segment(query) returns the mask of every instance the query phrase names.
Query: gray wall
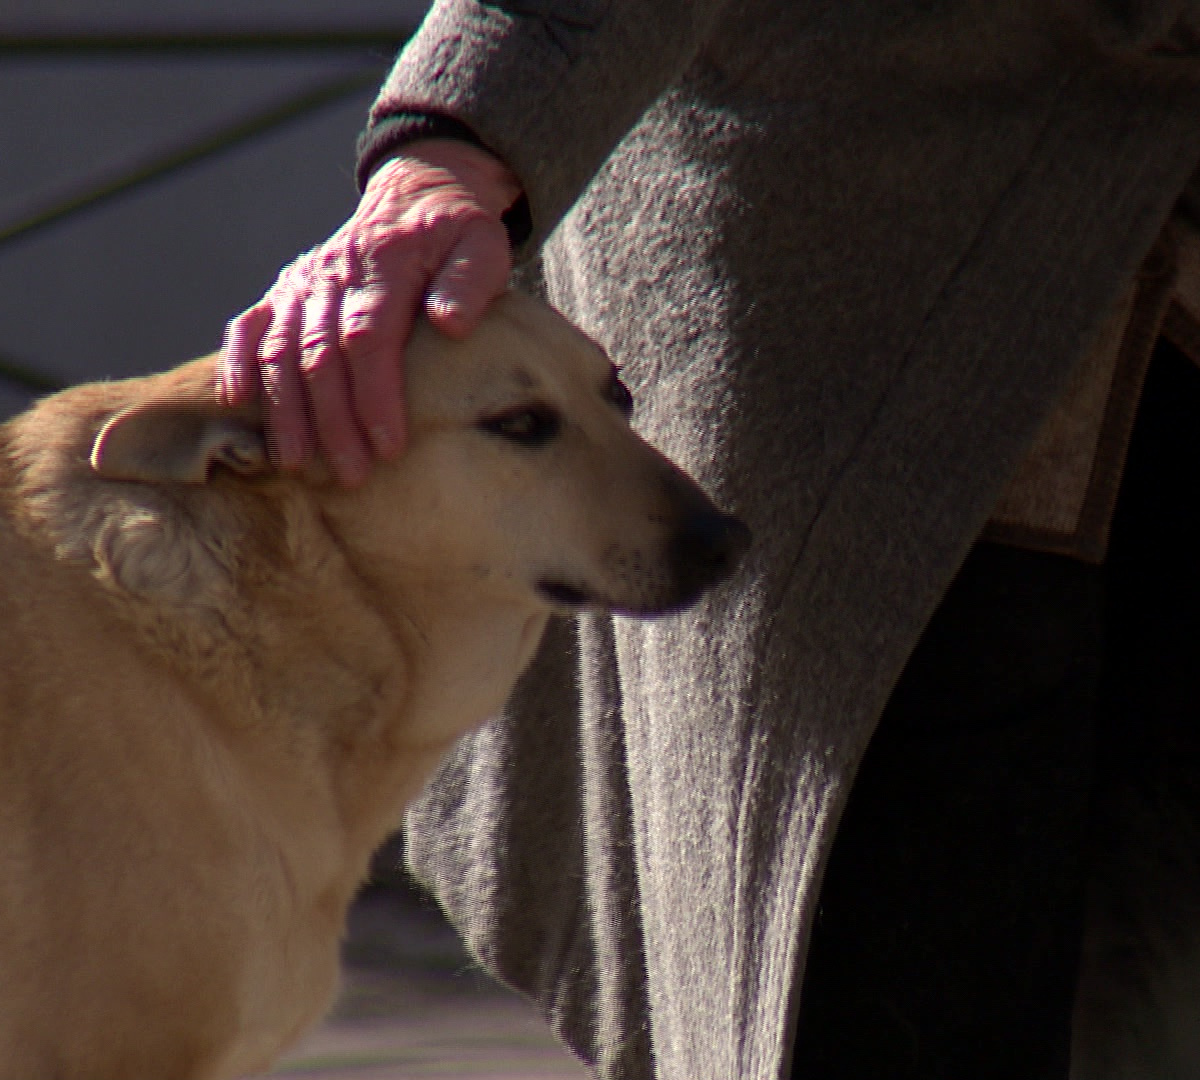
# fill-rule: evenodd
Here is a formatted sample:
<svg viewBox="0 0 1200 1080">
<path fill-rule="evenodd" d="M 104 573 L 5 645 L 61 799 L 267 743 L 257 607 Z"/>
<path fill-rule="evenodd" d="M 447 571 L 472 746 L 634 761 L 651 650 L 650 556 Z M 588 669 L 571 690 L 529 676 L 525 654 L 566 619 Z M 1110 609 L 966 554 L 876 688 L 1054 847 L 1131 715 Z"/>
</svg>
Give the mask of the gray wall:
<svg viewBox="0 0 1200 1080">
<path fill-rule="evenodd" d="M 5 0 L 0 18 L 0 416 L 29 402 L 39 381 L 63 383 L 157 370 L 216 347 L 227 318 L 256 299 L 286 261 L 330 233 L 354 207 L 353 144 L 374 90 L 398 42 L 417 24 L 425 5 L 418 0 L 241 0 Z M 127 188 L 105 199 L 97 196 L 124 183 Z"/>
</svg>

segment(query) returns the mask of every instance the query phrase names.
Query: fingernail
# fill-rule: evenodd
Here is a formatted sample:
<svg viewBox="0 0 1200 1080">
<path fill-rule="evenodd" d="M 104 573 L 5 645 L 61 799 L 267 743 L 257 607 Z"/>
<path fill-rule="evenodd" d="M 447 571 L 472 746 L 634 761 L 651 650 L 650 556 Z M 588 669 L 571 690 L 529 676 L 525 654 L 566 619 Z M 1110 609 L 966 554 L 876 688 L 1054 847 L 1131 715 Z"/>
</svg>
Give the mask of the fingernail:
<svg viewBox="0 0 1200 1080">
<path fill-rule="evenodd" d="M 219 398 L 223 405 L 231 405 L 236 402 L 239 388 L 239 383 L 233 371 L 226 365 L 221 365 L 218 371 L 217 388 Z"/>
<path fill-rule="evenodd" d="M 458 301 L 439 293 L 435 293 L 429 297 L 428 304 L 431 313 L 441 317 L 453 318 L 460 314 L 461 306 Z"/>
</svg>

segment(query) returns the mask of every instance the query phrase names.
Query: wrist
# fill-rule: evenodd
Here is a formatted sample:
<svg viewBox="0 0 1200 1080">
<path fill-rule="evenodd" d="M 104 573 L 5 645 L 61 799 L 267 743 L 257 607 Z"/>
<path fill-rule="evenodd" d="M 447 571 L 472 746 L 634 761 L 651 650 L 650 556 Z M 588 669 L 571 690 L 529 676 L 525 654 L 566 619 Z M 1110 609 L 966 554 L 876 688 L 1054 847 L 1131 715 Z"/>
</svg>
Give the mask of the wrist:
<svg viewBox="0 0 1200 1080">
<path fill-rule="evenodd" d="M 415 164 L 436 168 L 448 173 L 455 182 L 471 194 L 485 211 L 499 218 L 522 197 L 522 188 L 516 177 L 502 161 L 486 150 L 455 138 L 435 137 L 413 141 L 398 148 L 396 152 L 379 163 L 367 183 L 367 190 L 389 183 L 394 176 L 403 174 Z"/>
</svg>

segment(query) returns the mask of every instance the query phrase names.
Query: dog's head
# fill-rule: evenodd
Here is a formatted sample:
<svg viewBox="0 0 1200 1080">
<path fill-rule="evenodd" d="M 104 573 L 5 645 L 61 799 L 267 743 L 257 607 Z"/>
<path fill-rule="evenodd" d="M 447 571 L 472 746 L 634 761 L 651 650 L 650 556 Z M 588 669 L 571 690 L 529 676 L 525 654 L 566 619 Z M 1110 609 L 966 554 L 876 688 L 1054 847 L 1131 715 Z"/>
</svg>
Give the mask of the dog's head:
<svg viewBox="0 0 1200 1080">
<path fill-rule="evenodd" d="M 744 524 L 717 509 L 692 480 L 639 437 L 630 426 L 631 398 L 610 360 L 597 346 L 548 307 L 511 293 L 495 303 L 476 333 L 456 342 L 420 325 L 406 353 L 409 445 L 399 460 L 378 466 L 362 489 L 344 492 L 327 481 L 296 480 L 313 491 L 322 516 L 345 549 L 366 561 L 427 584 L 450 583 L 526 605 L 563 611 L 591 608 L 643 615 L 677 610 L 730 574 L 750 537 Z M 261 426 L 254 411 L 228 412 L 213 405 L 211 360 L 161 384 L 150 383 L 147 398 L 128 406 L 108 421 L 95 441 L 91 464 L 101 476 L 125 480 L 203 483 L 219 468 L 253 478 L 273 479 Z"/>
</svg>

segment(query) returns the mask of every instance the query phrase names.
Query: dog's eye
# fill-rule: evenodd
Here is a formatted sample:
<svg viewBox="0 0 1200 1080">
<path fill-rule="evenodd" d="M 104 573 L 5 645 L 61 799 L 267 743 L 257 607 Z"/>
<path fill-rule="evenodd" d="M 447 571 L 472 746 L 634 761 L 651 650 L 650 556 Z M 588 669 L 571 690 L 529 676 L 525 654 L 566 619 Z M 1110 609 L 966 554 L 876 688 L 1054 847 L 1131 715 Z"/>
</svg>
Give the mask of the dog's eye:
<svg viewBox="0 0 1200 1080">
<path fill-rule="evenodd" d="M 535 405 L 510 410 L 492 417 L 486 417 L 480 421 L 480 427 L 485 431 L 529 447 L 541 446 L 556 436 L 561 431 L 561 419 L 557 411 L 545 405 Z"/>
<path fill-rule="evenodd" d="M 632 414 L 634 406 L 633 398 L 629 389 L 615 371 L 611 377 L 607 387 L 606 395 L 609 401 L 614 405 L 628 418 Z"/>
</svg>

